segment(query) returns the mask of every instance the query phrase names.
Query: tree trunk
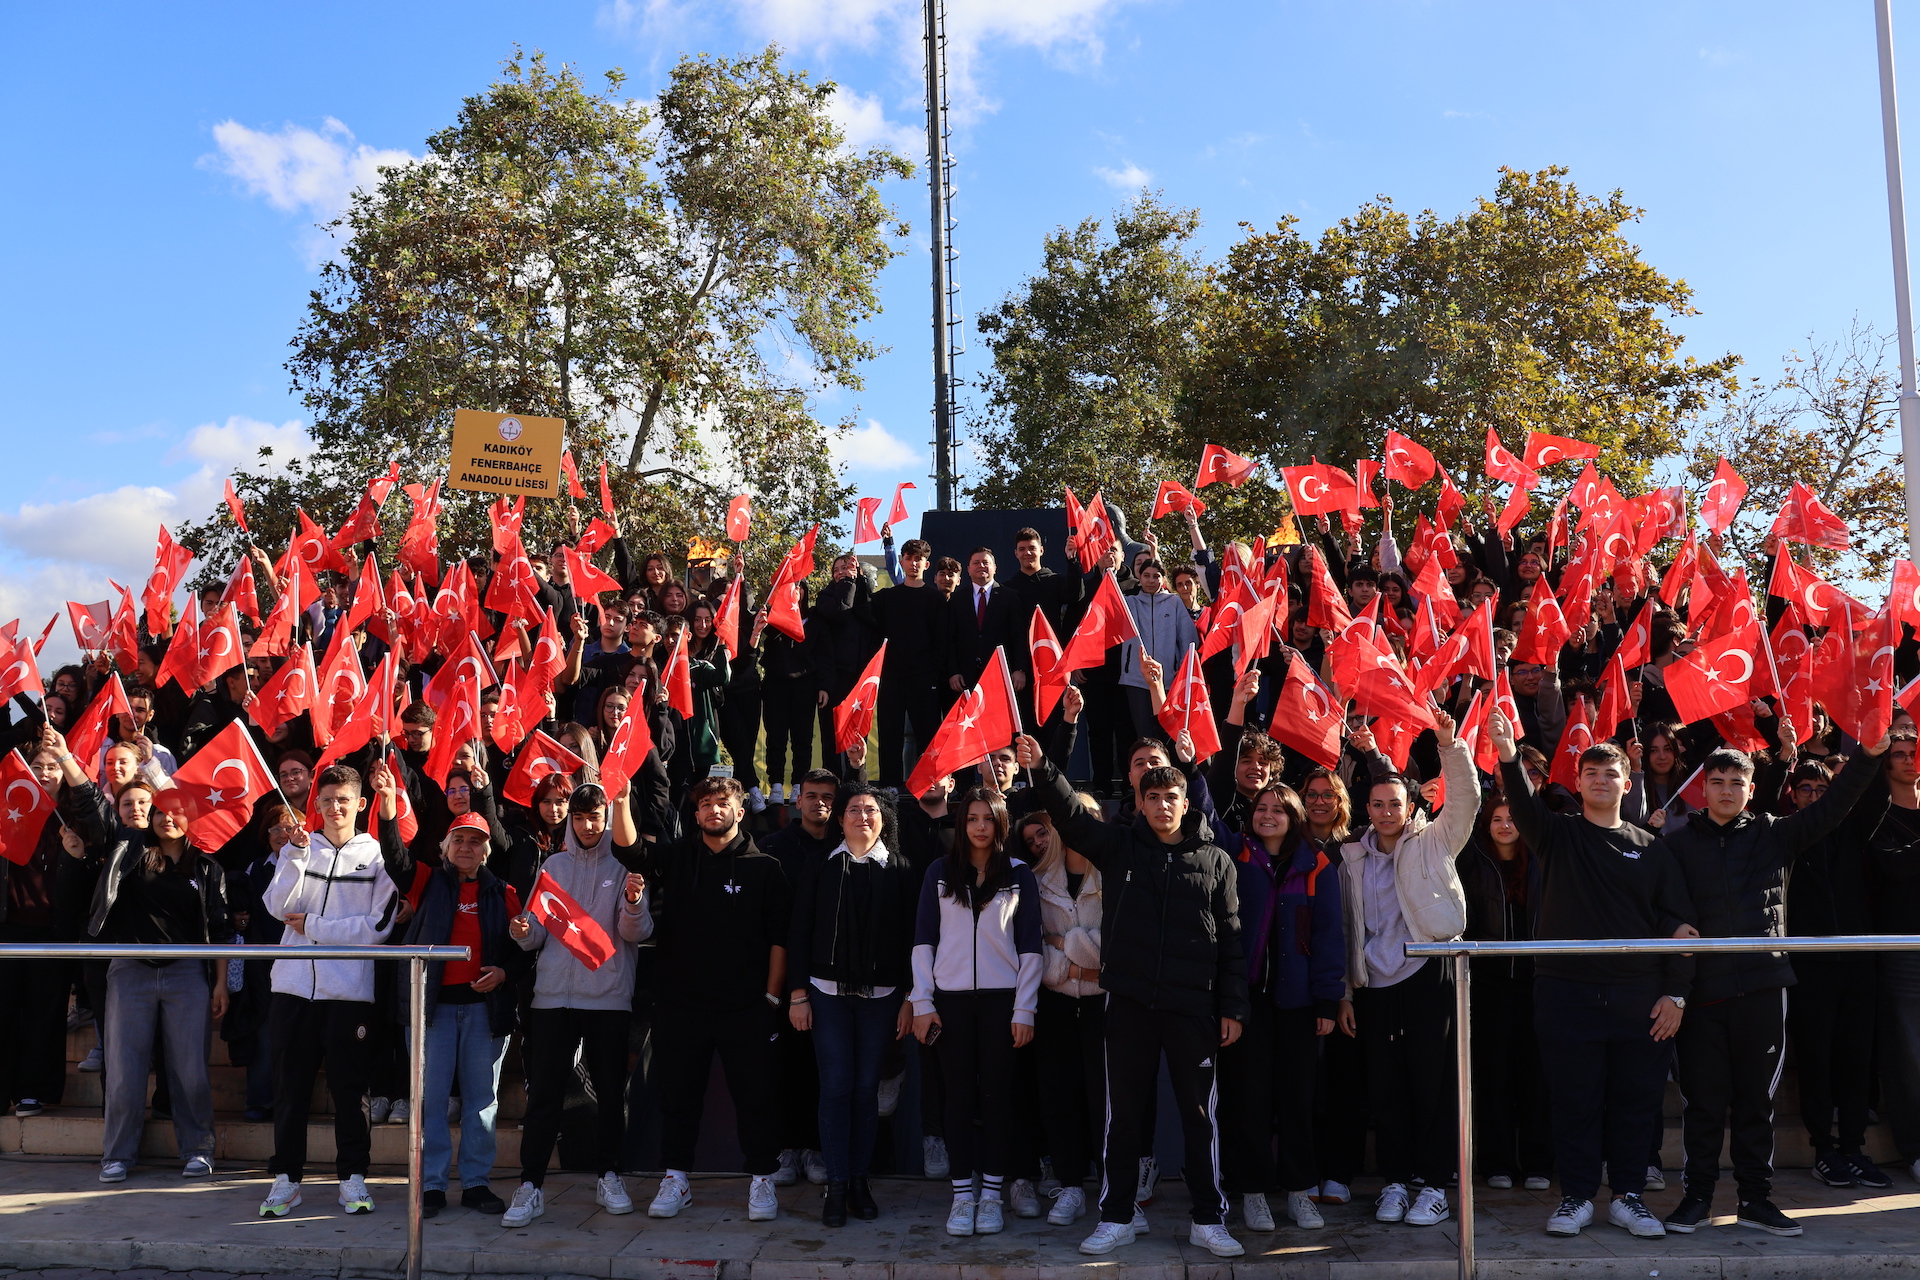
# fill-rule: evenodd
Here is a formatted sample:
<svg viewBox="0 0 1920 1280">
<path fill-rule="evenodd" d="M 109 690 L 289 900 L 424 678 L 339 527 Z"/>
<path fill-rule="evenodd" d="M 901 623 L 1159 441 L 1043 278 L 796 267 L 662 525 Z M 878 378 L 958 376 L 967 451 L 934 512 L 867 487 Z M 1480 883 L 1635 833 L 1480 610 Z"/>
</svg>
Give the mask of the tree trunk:
<svg viewBox="0 0 1920 1280">
<path fill-rule="evenodd" d="M 664 382 L 657 382 L 650 391 L 634 439 L 627 467 L 629 473 L 638 474 L 652 424 L 659 410 L 664 394 Z"/>
</svg>

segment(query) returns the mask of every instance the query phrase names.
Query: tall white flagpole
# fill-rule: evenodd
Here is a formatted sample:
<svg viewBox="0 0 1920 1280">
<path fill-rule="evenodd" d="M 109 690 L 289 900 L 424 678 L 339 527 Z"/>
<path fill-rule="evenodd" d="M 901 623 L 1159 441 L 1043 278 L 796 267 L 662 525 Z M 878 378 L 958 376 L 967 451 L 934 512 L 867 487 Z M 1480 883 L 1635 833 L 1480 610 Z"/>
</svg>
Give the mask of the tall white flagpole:
<svg viewBox="0 0 1920 1280">
<path fill-rule="evenodd" d="M 1916 388 L 1914 336 L 1893 49 L 1890 0 L 1875 0 L 1877 44 L 1898 337 L 1900 395 L 1898 405 L 1905 473 L 1910 555 L 1920 563 L 1920 389 Z"/>
</svg>

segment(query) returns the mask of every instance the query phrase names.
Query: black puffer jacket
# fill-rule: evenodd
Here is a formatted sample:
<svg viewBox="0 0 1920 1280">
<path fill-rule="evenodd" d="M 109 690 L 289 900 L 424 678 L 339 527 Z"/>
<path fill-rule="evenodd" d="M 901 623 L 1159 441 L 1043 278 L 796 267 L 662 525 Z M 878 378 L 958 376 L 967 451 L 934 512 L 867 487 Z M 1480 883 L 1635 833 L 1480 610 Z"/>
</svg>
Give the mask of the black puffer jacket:
<svg viewBox="0 0 1920 1280">
<path fill-rule="evenodd" d="M 1106 904 L 1103 917 L 1101 986 L 1109 992 L 1153 1007 L 1206 1017 L 1247 1018 L 1250 1010 L 1245 965 L 1238 922 L 1237 872 L 1230 857 L 1214 843 L 1208 827 L 1189 820 L 1178 843 L 1164 843 L 1140 816 L 1125 825 L 1107 823 L 1075 804 L 1070 786 L 1049 761 L 1034 768 L 1034 784 L 1065 844 L 1093 862 L 1101 872 Z"/>
<path fill-rule="evenodd" d="M 1834 831 L 1882 770 L 1885 757 L 1862 753 L 1852 758 L 1820 800 L 1787 818 L 1744 811 L 1731 824 L 1719 825 L 1706 811 L 1695 811 L 1677 831 L 1670 827 L 1660 839 L 1681 867 L 1703 937 L 1786 936 L 1786 875 L 1796 856 Z M 1742 953 L 1699 956 L 1692 998 L 1709 1001 L 1795 984 L 1793 969 L 1785 953 Z"/>
</svg>

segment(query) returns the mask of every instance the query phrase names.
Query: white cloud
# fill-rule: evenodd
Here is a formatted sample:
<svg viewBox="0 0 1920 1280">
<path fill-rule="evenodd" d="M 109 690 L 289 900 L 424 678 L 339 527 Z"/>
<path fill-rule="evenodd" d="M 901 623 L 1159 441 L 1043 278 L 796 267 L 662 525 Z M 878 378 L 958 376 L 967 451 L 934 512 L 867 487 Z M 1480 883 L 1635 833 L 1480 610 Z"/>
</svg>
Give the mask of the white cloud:
<svg viewBox="0 0 1920 1280">
<path fill-rule="evenodd" d="M 237 467 L 256 464 L 259 446 L 271 446 L 278 462 L 312 454 L 315 446 L 300 421 L 272 424 L 236 415 L 222 424 L 204 423 L 187 432 L 163 458 L 163 464 L 198 464 L 195 469 L 169 482 L 124 486 L 71 499 L 24 503 L 14 511 L 0 511 L 0 545 L 14 554 L 10 573 L 0 577 L 0 620 L 17 617 L 36 630 L 69 599 L 89 603 L 110 597 L 109 577 L 136 589 L 150 570 L 158 527 L 210 515 L 220 501 L 224 478 Z M 45 657 L 72 653 L 72 633 L 57 627 Z"/>
<path fill-rule="evenodd" d="M 869 418 L 864 426 L 855 428 L 830 442 L 829 453 L 837 465 L 845 469 L 866 472 L 893 472 L 925 465 L 930 455 L 894 436 L 877 420 Z"/>
<path fill-rule="evenodd" d="M 1152 173 L 1127 160 L 1124 168 L 1118 170 L 1107 167 L 1096 167 L 1093 172 L 1111 186 L 1119 190 L 1129 192 L 1137 192 L 1151 181 Z"/>
<path fill-rule="evenodd" d="M 886 117 L 884 105 L 878 96 L 864 95 L 841 85 L 826 105 L 828 114 L 846 135 L 846 146 L 853 151 L 862 151 L 875 147 L 887 147 L 910 158 L 920 157 L 927 147 L 924 128 L 889 121 Z"/>
<path fill-rule="evenodd" d="M 356 140 L 344 123 L 329 116 L 318 131 L 287 122 L 276 134 L 255 130 L 230 119 L 214 126 L 213 134 L 219 154 L 201 157 L 200 165 L 234 176 L 249 194 L 259 197 L 276 210 L 303 213 L 318 223 L 327 223 L 346 209 L 354 191 L 377 187 L 380 168 L 414 163 L 418 159 L 405 150 L 375 148 Z M 328 237 L 314 230 L 301 239 L 309 269 L 317 266 L 332 249 Z"/>
</svg>

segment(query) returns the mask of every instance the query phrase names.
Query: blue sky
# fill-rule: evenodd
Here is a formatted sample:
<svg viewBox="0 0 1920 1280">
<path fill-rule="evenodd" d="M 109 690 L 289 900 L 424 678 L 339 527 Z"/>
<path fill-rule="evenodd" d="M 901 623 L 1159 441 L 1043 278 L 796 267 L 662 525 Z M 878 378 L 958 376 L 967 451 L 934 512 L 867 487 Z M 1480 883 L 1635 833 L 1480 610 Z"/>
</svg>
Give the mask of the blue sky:
<svg viewBox="0 0 1920 1280">
<path fill-rule="evenodd" d="M 1048 230 L 1110 211 L 1145 184 L 1203 212 L 1208 250 L 1291 213 L 1313 232 L 1377 194 L 1451 215 L 1494 186 L 1497 168 L 1567 164 L 1583 189 L 1619 188 L 1648 214 L 1630 233 L 1657 267 L 1692 283 L 1701 315 L 1681 323 L 1695 354 L 1742 353 L 1749 373 L 1770 374 L 1809 334 L 1837 338 L 1855 315 L 1889 330 L 1892 308 L 1871 4 L 1533 3 L 1231 3 L 1224 0 L 949 0 L 957 82 L 960 276 L 969 313 L 992 304 L 1033 268 Z M 8 30 L 22 57 L 1 90 L 14 195 L 0 210 L 8 304 L 0 313 L 0 409 L 9 462 L 0 475 L 0 619 L 21 614 L 36 628 L 63 599 L 101 600 L 107 575 L 144 575 L 156 523 L 209 512 L 227 468 L 264 442 L 299 448 L 304 418 L 281 366 L 326 244 L 313 230 L 379 162 L 417 153 L 517 42 L 593 73 L 620 65 L 635 96 L 650 96 L 682 51 L 745 52 L 777 38 L 798 64 L 842 84 L 842 112 L 859 142 L 893 142 L 923 160 L 917 0 L 656 0 L 368 4 L 36 5 L 11 12 Z M 917 239 L 886 273 L 875 336 L 892 348 L 868 370 L 868 390 L 822 404 L 823 417 L 856 413 L 863 432 L 851 477 L 873 495 L 913 478 L 927 500 L 926 195 L 917 181 L 892 190 Z M 1920 74 L 1920 5 L 1894 5 L 1912 74 Z"/>
</svg>

